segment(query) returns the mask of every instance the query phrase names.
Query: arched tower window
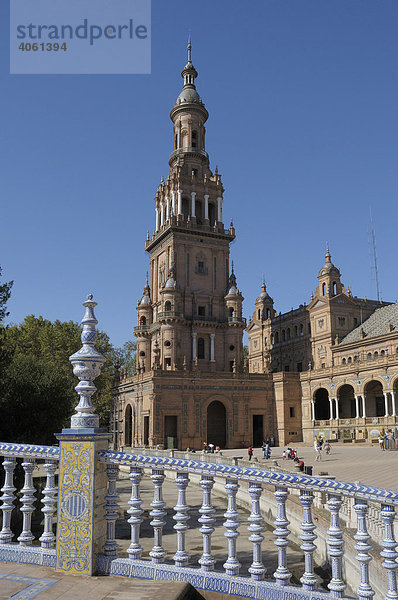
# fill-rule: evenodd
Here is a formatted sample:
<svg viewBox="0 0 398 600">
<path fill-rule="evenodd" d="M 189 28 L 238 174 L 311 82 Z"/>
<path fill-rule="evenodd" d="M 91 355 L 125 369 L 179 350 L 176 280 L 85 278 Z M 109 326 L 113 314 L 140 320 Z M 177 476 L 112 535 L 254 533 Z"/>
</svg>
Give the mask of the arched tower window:
<svg viewBox="0 0 398 600">
<path fill-rule="evenodd" d="M 205 343 L 203 338 L 198 338 L 198 342 L 197 353 L 198 359 L 204 359 L 205 357 Z"/>
<path fill-rule="evenodd" d="M 337 283 L 335 282 L 333 282 L 333 284 L 332 288 L 333 292 L 332 292 L 334 296 L 337 294 Z"/>
<path fill-rule="evenodd" d="M 286 333 L 287 337 L 287 340 L 290 340 L 291 334 L 290 328 L 287 329 L 287 335 Z"/>
<path fill-rule="evenodd" d="M 165 304 L 165 310 L 166 312 L 171 311 L 171 303 L 170 301 L 166 301 Z"/>
<path fill-rule="evenodd" d="M 233 307 L 230 307 L 229 310 L 229 317 L 232 318 L 234 317 L 234 311 Z"/>
<path fill-rule="evenodd" d="M 269 319 L 271 315 L 270 310 L 268 307 L 267 311 L 266 315 L 267 313 L 267 319 Z"/>
<path fill-rule="evenodd" d="M 193 130 L 192 133 L 192 148 L 197 148 L 198 142 L 198 132 L 195 130 Z"/>
<path fill-rule="evenodd" d="M 325 296 L 326 294 L 326 283 L 323 283 L 322 286 L 322 295 Z"/>
<path fill-rule="evenodd" d="M 258 318 L 260 321 L 261 317 L 261 311 L 262 310 L 258 309 Z"/>
<path fill-rule="evenodd" d="M 286 341 L 286 333 L 284 329 L 282 331 L 282 341 Z"/>
<path fill-rule="evenodd" d="M 276 344 L 279 343 L 279 332 L 275 332 L 275 342 Z"/>
<path fill-rule="evenodd" d="M 141 316 L 140 319 L 140 325 L 142 326 L 146 325 L 146 318 L 145 316 Z"/>
</svg>

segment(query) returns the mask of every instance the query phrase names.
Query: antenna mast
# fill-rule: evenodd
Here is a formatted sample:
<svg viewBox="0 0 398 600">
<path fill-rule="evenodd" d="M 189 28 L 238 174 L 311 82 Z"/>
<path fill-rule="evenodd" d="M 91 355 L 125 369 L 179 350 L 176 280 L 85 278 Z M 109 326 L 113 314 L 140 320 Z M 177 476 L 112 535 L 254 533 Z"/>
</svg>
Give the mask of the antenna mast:
<svg viewBox="0 0 398 600">
<path fill-rule="evenodd" d="M 371 234 L 371 240 L 373 253 L 372 260 L 373 263 L 372 267 L 375 272 L 376 287 L 377 295 L 377 300 L 380 302 L 379 276 L 378 272 L 378 268 L 376 248 L 376 240 L 374 227 L 371 206 L 370 208 L 370 212 Z"/>
</svg>

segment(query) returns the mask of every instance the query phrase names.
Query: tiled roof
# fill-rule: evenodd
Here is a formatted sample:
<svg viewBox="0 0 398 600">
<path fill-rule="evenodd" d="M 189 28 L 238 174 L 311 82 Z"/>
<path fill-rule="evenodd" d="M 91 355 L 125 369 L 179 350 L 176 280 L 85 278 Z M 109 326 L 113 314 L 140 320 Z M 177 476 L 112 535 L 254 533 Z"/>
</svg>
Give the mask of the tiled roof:
<svg viewBox="0 0 398 600">
<path fill-rule="evenodd" d="M 378 309 L 366 320 L 359 326 L 344 337 L 340 344 L 341 345 L 352 343 L 364 339 L 368 339 L 380 336 L 389 332 L 389 328 L 390 324 L 392 327 L 391 331 L 396 331 L 398 334 L 398 302 Z"/>
</svg>

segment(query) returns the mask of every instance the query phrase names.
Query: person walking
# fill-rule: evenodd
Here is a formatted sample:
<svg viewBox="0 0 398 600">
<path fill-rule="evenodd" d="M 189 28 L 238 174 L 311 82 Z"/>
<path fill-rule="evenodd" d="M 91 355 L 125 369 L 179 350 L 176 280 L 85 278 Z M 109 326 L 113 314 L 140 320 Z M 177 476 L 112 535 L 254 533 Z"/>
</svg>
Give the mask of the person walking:
<svg viewBox="0 0 398 600">
<path fill-rule="evenodd" d="M 266 453 L 266 449 L 267 445 L 266 441 L 263 441 L 262 447 L 263 459 L 266 459 L 267 458 Z"/>
<path fill-rule="evenodd" d="M 320 461 L 322 460 L 321 455 L 321 447 L 317 439 L 315 437 L 314 444 L 314 449 L 316 454 L 316 458 L 315 461 Z"/>
<path fill-rule="evenodd" d="M 249 445 L 248 450 L 249 461 L 251 461 L 253 454 L 253 449 L 251 445 L 250 447 Z"/>
</svg>

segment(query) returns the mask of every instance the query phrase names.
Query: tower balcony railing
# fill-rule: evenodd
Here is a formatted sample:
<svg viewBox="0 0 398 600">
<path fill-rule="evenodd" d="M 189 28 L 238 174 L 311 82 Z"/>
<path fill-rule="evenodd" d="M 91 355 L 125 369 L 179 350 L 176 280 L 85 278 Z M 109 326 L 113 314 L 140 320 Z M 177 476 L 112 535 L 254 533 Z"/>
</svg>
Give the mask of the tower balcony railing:
<svg viewBox="0 0 398 600">
<path fill-rule="evenodd" d="M 149 331 L 150 327 L 150 325 L 146 324 L 144 325 L 139 325 L 134 327 L 134 331 L 137 332 L 145 332 Z"/>
<path fill-rule="evenodd" d="M 184 317 L 183 313 L 169 310 L 170 311 L 162 311 L 157 314 L 158 319 L 172 317 L 180 318 L 184 318 Z"/>
<path fill-rule="evenodd" d="M 176 157 L 182 154 L 188 153 L 192 153 L 197 154 L 204 157 L 208 159 L 209 157 L 208 153 L 204 150 L 194 147 L 182 147 L 175 150 L 170 154 L 169 161 L 171 161 Z"/>
<path fill-rule="evenodd" d="M 232 317 L 228 317 L 228 323 L 241 323 L 246 324 L 246 318 L 243 317 L 233 316 Z"/>
<path fill-rule="evenodd" d="M 357 568 L 359 584 L 355 594 L 360 600 L 371 599 L 376 587 L 378 597 L 396 598 L 397 542 L 394 535 L 395 508 L 398 504 L 398 492 L 357 483 L 347 483 L 319 476 L 315 477 L 273 469 L 220 456 L 199 455 L 143 449 L 128 453 L 104 449 L 97 452 L 98 461 L 106 465 L 108 485 L 104 508 L 106 539 L 96 564 L 96 572 L 150 579 L 188 581 L 196 588 L 257 599 L 293 596 L 299 600 L 312 598 L 333 600 L 345 597 L 346 579 Z M 56 567 L 56 543 L 59 532 L 53 527 L 58 508 L 56 478 L 60 448 L 0 443 L 0 454 L 3 458 L 2 525 L 0 536 L 0 560 Z M 120 469 L 127 472 L 132 486 L 128 512 L 132 539 L 126 556 L 119 557 L 117 524 L 126 507 L 119 507 L 117 482 Z M 43 525 L 37 530 L 31 525 L 37 499 L 32 474 L 38 463 L 46 477 L 46 485 L 42 493 Z M 263 552 L 272 553 L 272 547 L 262 548 L 265 520 L 269 518 L 273 515 L 276 571 L 268 574 L 263 561 Z M 328 591 L 319 587 L 315 563 L 324 557 L 325 540 L 331 569 Z M 202 499 L 197 523 L 187 499 L 192 484 L 201 491 Z M 246 537 L 251 547 L 250 565 L 245 572 L 240 563 L 239 536 Z M 154 545 L 145 559 L 142 545 L 148 533 L 141 537 L 141 524 L 150 519 Z M 212 491 L 225 495 L 226 507 L 223 524 L 216 516 Z M 301 539 L 302 562 L 288 552 L 289 538 L 292 533 Z M 16 493 L 16 462 L 21 458 L 25 481 L 18 501 Z M 173 472 L 175 476 L 175 494 L 170 506 L 163 499 L 164 485 L 173 486 Z M 213 546 L 212 537 L 217 527 L 222 530 L 226 539 L 224 548 Z M 291 585 L 293 563 L 301 566 L 300 585 Z M 22 532 L 16 536 L 19 522 L 11 517 L 15 509 L 22 513 Z M 346 526 L 354 529 L 353 541 L 345 547 Z M 152 489 L 152 503 L 142 485 L 150 480 Z M 79 512 L 74 504 L 66 504 L 62 510 Z M 190 529 L 194 534 L 194 549 L 188 542 Z M 200 537 L 202 542 L 198 558 L 196 553 Z M 163 537 L 164 529 L 176 535 Z M 250 515 L 240 508 L 249 506 Z M 377 568 L 375 579 L 369 576 Z"/>
</svg>

